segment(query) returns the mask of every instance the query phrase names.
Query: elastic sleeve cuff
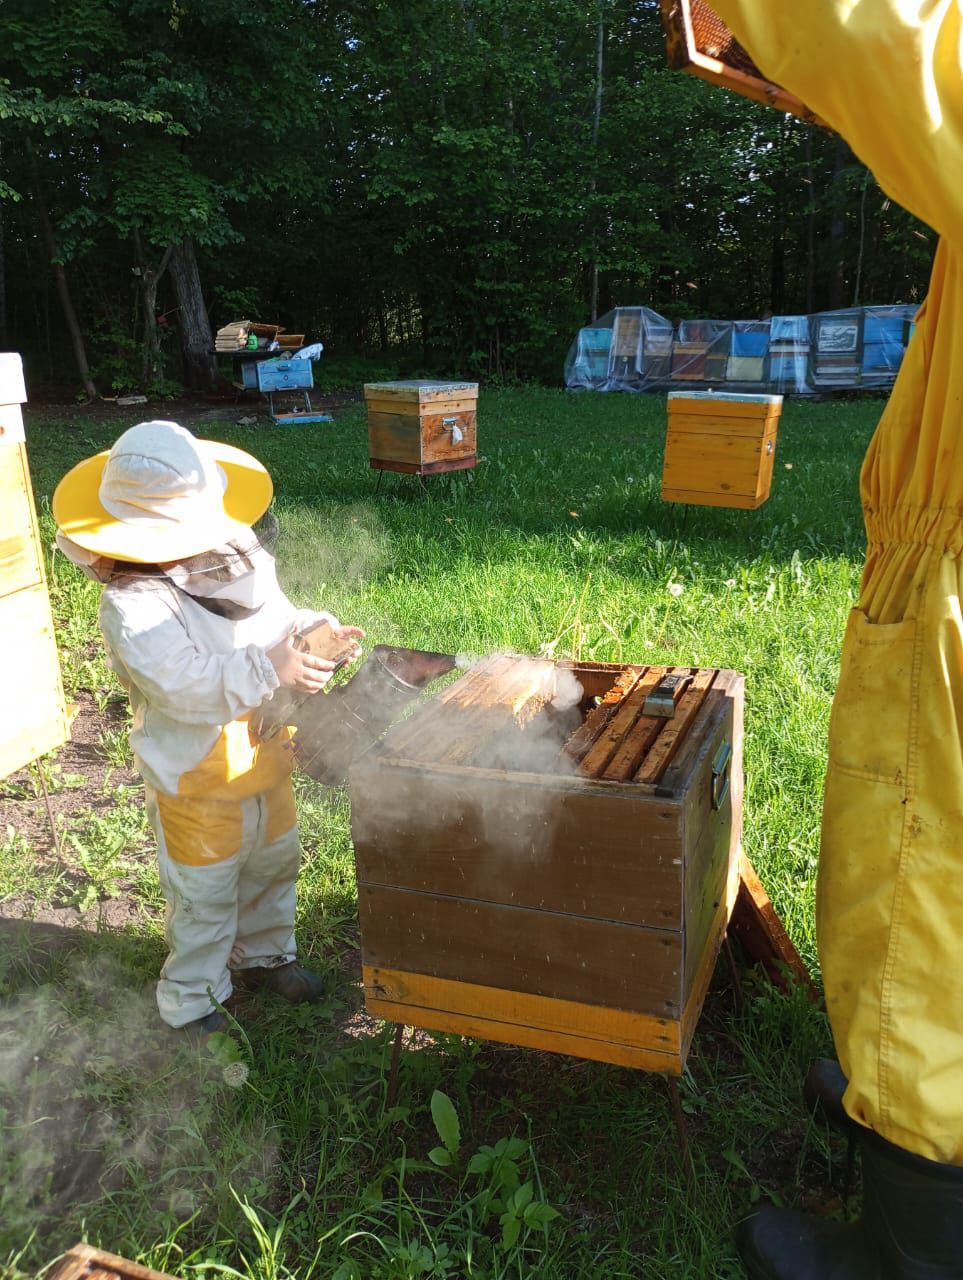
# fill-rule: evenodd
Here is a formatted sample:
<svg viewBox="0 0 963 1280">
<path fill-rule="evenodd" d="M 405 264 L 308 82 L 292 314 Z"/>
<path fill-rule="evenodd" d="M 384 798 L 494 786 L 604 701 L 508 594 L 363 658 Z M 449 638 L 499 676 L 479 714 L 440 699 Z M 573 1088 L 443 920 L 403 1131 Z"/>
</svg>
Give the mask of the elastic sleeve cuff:
<svg viewBox="0 0 963 1280">
<path fill-rule="evenodd" d="M 265 650 L 254 646 L 254 655 L 262 682 L 267 686 L 266 698 L 272 697 L 275 690 L 281 685 L 276 671 Z"/>
</svg>

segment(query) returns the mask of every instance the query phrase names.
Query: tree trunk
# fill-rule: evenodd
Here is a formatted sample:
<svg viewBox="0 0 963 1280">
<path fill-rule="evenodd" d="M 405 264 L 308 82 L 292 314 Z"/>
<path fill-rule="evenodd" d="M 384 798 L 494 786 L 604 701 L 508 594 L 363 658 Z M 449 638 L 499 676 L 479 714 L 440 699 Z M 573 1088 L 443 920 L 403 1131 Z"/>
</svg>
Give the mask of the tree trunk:
<svg viewBox="0 0 963 1280">
<path fill-rule="evenodd" d="M 852 154 L 846 141 L 840 136 L 836 144 L 832 185 L 832 218 L 829 231 L 830 273 L 828 295 L 828 306 L 830 310 L 842 309 L 846 304 L 845 279 L 845 171 L 850 161 Z"/>
<path fill-rule="evenodd" d="M 215 389 L 218 381 L 216 358 L 213 349 L 214 341 L 204 301 L 192 238 L 187 237 L 179 244 L 174 246 L 170 259 L 170 269 L 176 297 L 182 348 L 185 386 L 190 390 L 207 391 Z"/>
<path fill-rule="evenodd" d="M 144 312 L 144 333 L 141 375 L 142 390 L 146 392 L 151 385 L 157 381 L 162 371 L 162 359 L 156 319 L 156 302 L 159 283 L 169 263 L 174 246 L 167 246 L 156 271 L 147 262 L 139 232 L 134 230 L 134 244 L 137 257 Z"/>
<path fill-rule="evenodd" d="M 809 205 L 807 214 L 806 247 L 805 312 L 810 315 L 814 310 L 815 284 L 816 230 L 816 196 L 812 155 L 812 127 L 806 130 L 805 155 L 806 175 Z"/>
<path fill-rule="evenodd" d="M 604 26 L 602 2 L 600 0 L 597 25 L 595 80 L 595 91 L 592 136 L 592 172 L 590 186 L 590 216 L 592 220 L 590 308 L 591 322 L 594 323 L 598 315 L 599 275 L 598 266 L 598 231 L 597 214 L 594 206 L 597 187 L 598 163 L 598 143 L 602 110 L 604 55 Z"/>
<path fill-rule="evenodd" d="M 58 259 L 56 240 L 44 197 L 36 158 L 33 154 L 31 161 L 34 195 L 40 227 L 50 266 L 53 271 L 65 320 L 73 348 L 78 371 L 87 399 L 98 399 L 98 392 L 90 374 L 83 337 L 73 305 L 64 265 Z"/>
</svg>

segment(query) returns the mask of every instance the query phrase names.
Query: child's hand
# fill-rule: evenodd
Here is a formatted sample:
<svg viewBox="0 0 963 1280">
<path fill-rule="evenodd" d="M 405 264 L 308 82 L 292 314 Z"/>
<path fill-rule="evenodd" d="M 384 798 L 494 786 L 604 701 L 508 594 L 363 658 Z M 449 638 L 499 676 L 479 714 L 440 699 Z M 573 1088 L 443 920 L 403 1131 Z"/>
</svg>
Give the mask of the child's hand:
<svg viewBox="0 0 963 1280">
<path fill-rule="evenodd" d="M 332 633 L 338 639 L 355 639 L 359 640 L 365 638 L 365 632 L 362 628 L 349 625 L 340 624 L 337 626 L 332 627 Z M 360 657 L 362 652 L 360 644 L 355 644 L 351 660 L 353 661 Z"/>
<path fill-rule="evenodd" d="M 267 652 L 267 656 L 275 670 L 281 687 L 307 693 L 319 692 L 329 680 L 335 668 L 335 662 L 299 651 L 293 644 L 293 636 L 289 636 Z"/>
</svg>

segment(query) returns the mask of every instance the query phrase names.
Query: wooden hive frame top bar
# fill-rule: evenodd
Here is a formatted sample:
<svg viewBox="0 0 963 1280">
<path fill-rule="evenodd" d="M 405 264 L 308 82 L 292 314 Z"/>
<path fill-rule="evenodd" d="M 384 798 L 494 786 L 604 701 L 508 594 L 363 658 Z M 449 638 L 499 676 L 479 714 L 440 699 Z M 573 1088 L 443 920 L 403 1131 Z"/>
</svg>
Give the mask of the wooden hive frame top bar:
<svg viewBox="0 0 963 1280">
<path fill-rule="evenodd" d="M 704 0 L 660 0 L 662 18 L 669 65 L 785 113 L 791 114 L 806 122 L 829 128 L 826 124 L 796 96 L 765 77 L 720 18 Z M 787 3 L 787 0 L 773 0 L 773 3 Z"/>
<path fill-rule="evenodd" d="M 714 697 L 724 696 L 728 673 L 713 669 L 635 665 L 562 663 L 503 654 L 486 658 L 386 735 L 385 753 L 396 761 L 431 767 L 484 768 L 484 749 L 501 735 L 520 734 L 554 699 L 558 671 L 570 670 L 583 686 L 584 697 L 598 700 L 575 729 L 568 729 L 552 764 L 547 758 L 535 769 L 546 777 L 656 788 L 684 742 L 687 732 L 711 690 Z M 673 716 L 645 714 L 644 703 L 666 675 L 682 677 Z M 519 772 L 531 773 L 522 750 Z"/>
</svg>

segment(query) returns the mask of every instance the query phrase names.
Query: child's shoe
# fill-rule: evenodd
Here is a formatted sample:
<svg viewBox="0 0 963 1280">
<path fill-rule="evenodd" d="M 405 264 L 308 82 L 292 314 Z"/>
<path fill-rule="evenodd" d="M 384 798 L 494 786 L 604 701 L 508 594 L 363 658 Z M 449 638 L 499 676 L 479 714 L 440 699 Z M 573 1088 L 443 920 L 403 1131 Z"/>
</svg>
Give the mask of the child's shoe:
<svg viewBox="0 0 963 1280">
<path fill-rule="evenodd" d="M 267 968 L 252 968 L 241 971 L 246 981 L 262 990 L 271 991 L 291 1003 L 302 1003 L 319 1001 L 325 995 L 326 987 L 322 979 L 312 972 L 292 961 L 284 965 Z"/>
</svg>

